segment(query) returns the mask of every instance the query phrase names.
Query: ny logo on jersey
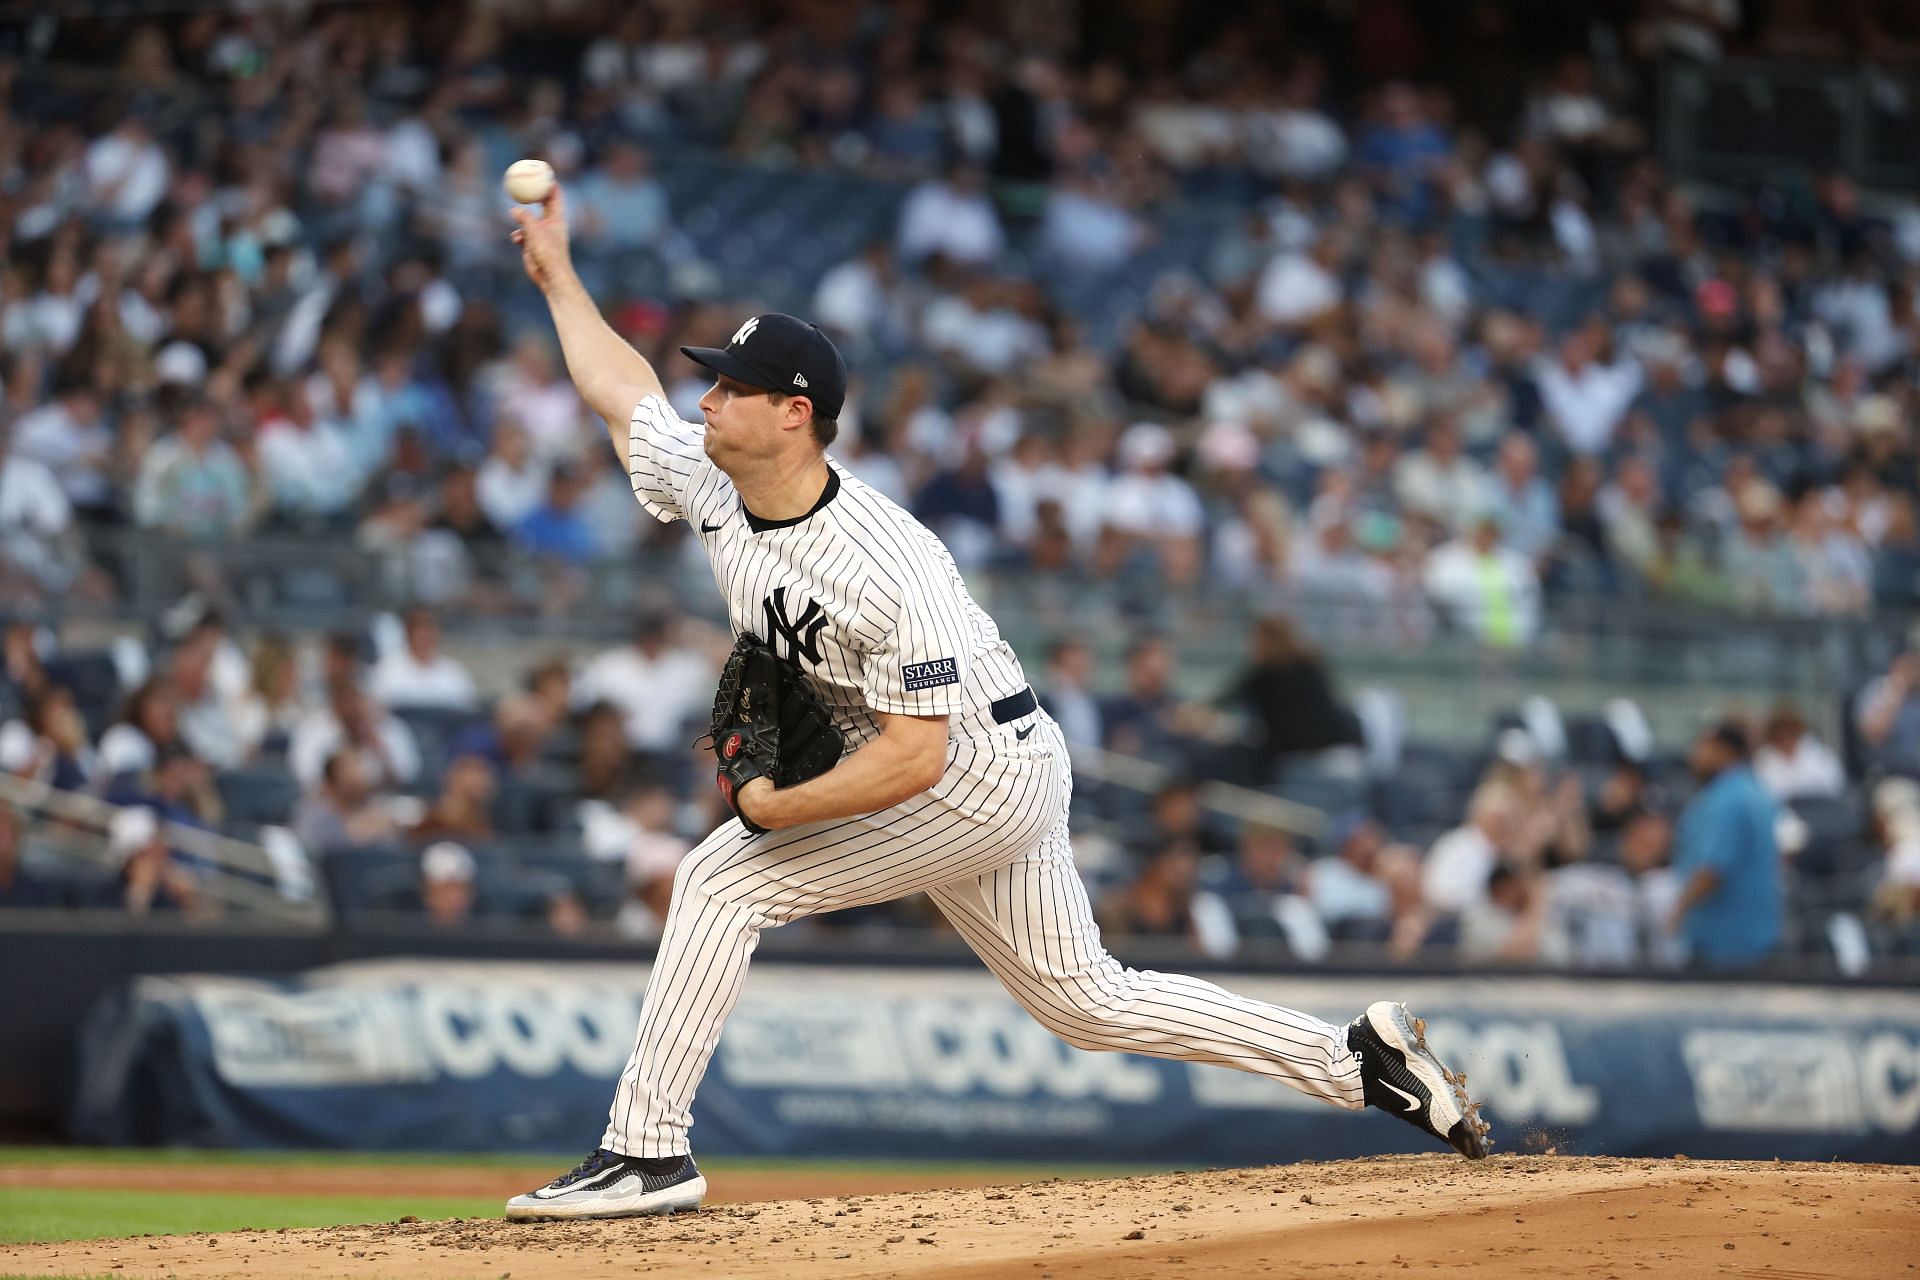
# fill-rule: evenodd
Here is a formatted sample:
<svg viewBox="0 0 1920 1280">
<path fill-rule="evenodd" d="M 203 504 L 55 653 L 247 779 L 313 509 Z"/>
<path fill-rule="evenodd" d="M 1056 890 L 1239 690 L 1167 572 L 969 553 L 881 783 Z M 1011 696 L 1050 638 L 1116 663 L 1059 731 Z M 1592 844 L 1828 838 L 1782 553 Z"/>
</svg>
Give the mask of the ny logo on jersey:
<svg viewBox="0 0 1920 1280">
<path fill-rule="evenodd" d="M 730 341 L 730 345 L 735 346 L 741 345 L 748 339 L 758 326 L 758 317 L 752 317 L 745 321 L 733 335 Z"/>
<path fill-rule="evenodd" d="M 763 601 L 768 644 L 779 652 L 779 639 L 784 637 L 787 647 L 786 658 L 796 664 L 802 655 L 811 663 L 817 665 L 823 659 L 818 647 L 818 634 L 828 625 L 829 619 L 817 601 L 808 598 L 804 610 L 797 619 L 789 619 L 787 612 L 785 586 L 776 589 Z"/>
</svg>

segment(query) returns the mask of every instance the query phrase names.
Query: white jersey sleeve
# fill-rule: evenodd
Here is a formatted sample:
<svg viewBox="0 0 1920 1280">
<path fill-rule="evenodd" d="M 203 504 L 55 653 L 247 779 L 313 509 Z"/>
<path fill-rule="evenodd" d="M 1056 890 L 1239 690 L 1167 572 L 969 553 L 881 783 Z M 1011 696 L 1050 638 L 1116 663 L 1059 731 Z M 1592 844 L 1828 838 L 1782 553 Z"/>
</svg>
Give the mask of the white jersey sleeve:
<svg viewBox="0 0 1920 1280">
<path fill-rule="evenodd" d="M 699 473 L 711 465 L 704 454 L 704 426 L 686 422 L 659 395 L 649 395 L 637 403 L 630 419 L 627 463 L 633 492 L 640 503 L 662 523 L 687 517 L 687 494 Z"/>
<path fill-rule="evenodd" d="M 952 559 L 937 545 L 917 549 L 891 566 L 893 573 L 873 578 L 867 585 L 866 610 L 880 639 L 864 666 L 864 695 L 869 706 L 883 712 L 922 715 L 960 714 L 968 709 L 966 687 L 973 632 L 968 619 L 968 597 Z"/>
</svg>

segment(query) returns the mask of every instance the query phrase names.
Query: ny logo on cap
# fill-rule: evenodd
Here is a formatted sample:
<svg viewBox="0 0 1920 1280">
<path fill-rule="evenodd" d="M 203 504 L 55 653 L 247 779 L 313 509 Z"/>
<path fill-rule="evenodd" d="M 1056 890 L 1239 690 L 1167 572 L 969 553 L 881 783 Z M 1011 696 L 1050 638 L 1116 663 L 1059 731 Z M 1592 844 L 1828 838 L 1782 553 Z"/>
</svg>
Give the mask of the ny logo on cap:
<svg viewBox="0 0 1920 1280">
<path fill-rule="evenodd" d="M 735 346 L 743 344 L 756 329 L 760 319 L 756 316 L 745 321 L 734 334 L 729 343 Z"/>
</svg>

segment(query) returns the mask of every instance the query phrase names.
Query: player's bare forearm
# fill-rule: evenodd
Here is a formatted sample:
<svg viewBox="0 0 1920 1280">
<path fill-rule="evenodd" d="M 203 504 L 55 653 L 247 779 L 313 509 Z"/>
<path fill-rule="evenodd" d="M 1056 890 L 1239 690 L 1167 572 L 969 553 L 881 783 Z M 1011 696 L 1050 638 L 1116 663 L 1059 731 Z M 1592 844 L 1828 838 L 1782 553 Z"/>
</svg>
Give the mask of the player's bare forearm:
<svg viewBox="0 0 1920 1280">
<path fill-rule="evenodd" d="M 512 211 L 518 227 L 512 238 L 521 247 L 525 269 L 546 298 L 558 333 L 567 370 L 581 396 L 606 422 L 616 453 L 625 460 L 628 448 L 628 425 L 634 406 L 645 396 L 664 392 L 655 368 L 608 325 L 571 264 L 564 195 L 556 184 L 536 215 L 523 207 Z"/>
<path fill-rule="evenodd" d="M 882 732 L 822 775 L 791 787 L 776 789 L 762 778 L 741 789 L 740 800 L 744 812 L 763 828 L 776 829 L 876 812 L 901 803 L 937 785 L 944 774 L 947 751 L 947 718 L 889 715 Z"/>
<path fill-rule="evenodd" d="M 613 330 L 570 267 L 563 278 L 556 279 L 546 292 L 568 371 L 582 399 L 605 420 L 616 453 L 624 460 L 627 454 L 629 423 L 634 406 L 647 395 L 663 394 L 663 386 L 652 365 Z"/>
</svg>

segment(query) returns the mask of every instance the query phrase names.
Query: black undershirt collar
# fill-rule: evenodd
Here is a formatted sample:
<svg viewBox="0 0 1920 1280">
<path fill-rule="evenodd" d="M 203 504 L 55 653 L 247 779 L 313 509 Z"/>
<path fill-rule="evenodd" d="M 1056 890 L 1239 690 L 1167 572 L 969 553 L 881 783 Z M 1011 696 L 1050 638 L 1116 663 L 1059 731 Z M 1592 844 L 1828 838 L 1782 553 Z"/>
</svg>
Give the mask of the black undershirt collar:
<svg viewBox="0 0 1920 1280">
<path fill-rule="evenodd" d="M 759 517 L 746 508 L 743 500 L 741 510 L 752 531 L 758 533 L 791 526 L 801 523 L 820 511 L 836 497 L 840 488 L 840 481 L 836 471 L 829 465 L 829 477 L 818 499 L 808 511 L 798 516 L 782 520 L 770 520 Z"/>
</svg>

